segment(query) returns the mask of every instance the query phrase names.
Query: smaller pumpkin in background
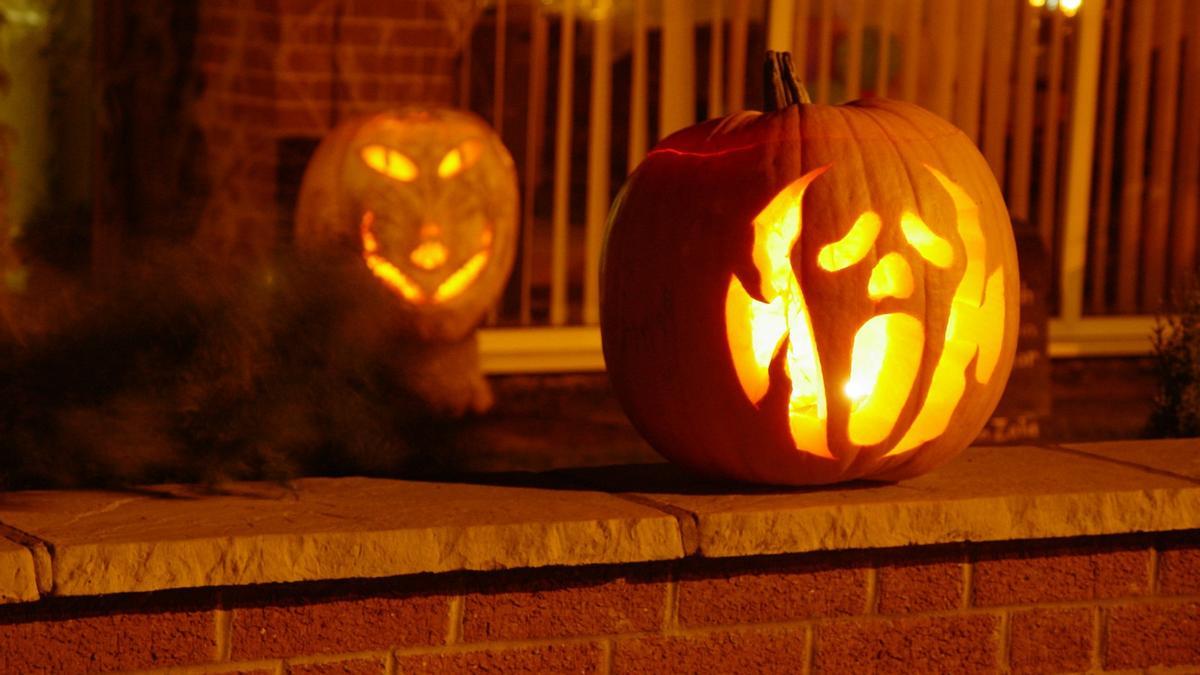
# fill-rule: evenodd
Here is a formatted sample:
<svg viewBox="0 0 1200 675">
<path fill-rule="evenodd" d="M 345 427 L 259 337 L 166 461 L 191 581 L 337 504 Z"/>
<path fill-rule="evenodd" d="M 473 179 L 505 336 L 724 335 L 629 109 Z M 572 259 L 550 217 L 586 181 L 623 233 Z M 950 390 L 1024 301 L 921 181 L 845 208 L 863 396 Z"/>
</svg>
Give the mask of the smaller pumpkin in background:
<svg viewBox="0 0 1200 675">
<path fill-rule="evenodd" d="M 515 252 L 518 183 L 512 158 L 496 134 L 474 114 L 445 109 L 404 109 L 351 119 L 340 124 L 319 144 L 304 174 L 296 215 L 295 242 L 300 251 L 324 254 L 347 252 L 361 259 L 363 269 L 394 297 L 393 306 L 406 342 L 404 353 L 412 355 L 401 374 L 407 385 L 437 410 L 453 414 L 490 408 L 491 393 L 479 369 L 474 330 L 505 287 Z"/>
</svg>

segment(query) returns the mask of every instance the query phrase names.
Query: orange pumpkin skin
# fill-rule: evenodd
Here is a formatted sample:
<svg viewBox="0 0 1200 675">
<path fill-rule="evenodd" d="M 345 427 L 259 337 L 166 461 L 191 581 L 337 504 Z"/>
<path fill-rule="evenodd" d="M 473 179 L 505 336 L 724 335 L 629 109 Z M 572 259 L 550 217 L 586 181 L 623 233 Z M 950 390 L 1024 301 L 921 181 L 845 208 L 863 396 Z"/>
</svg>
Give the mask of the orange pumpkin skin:
<svg viewBox="0 0 1200 675">
<path fill-rule="evenodd" d="M 864 478 L 895 480 L 917 475 L 948 461 L 976 437 L 998 401 L 1011 368 L 1016 342 L 1019 292 L 1015 247 L 1006 207 L 987 163 L 962 131 L 912 104 L 873 98 L 839 106 L 793 104 L 770 113 L 742 112 L 679 131 L 663 140 L 628 179 L 612 208 L 601 271 L 601 322 L 604 355 L 616 395 L 636 427 L 661 454 L 700 473 L 752 482 L 805 485 Z M 866 381 L 881 393 L 853 400 L 849 392 L 858 331 L 879 315 L 901 316 L 894 325 L 920 337 L 886 355 L 882 374 L 911 371 L 911 384 L 878 386 L 886 377 Z M 758 372 L 733 356 L 741 308 L 781 308 L 791 312 L 786 336 Z M 800 203 L 799 236 L 768 265 L 760 247 L 775 226 L 763 214 L 790 201 Z M 879 231 L 860 260 L 846 253 L 839 267 L 829 245 L 841 241 L 867 211 L 878 215 Z M 804 344 L 799 299 L 806 305 L 818 375 L 797 376 L 792 344 Z M 875 298 L 879 262 L 890 254 L 894 265 L 910 270 L 912 285 Z M 824 398 L 824 421 L 805 431 L 804 422 L 821 417 L 795 394 L 797 381 Z M 869 403 L 884 409 L 885 422 L 862 433 L 860 423 Z M 913 224 L 913 213 L 934 233 L 923 242 L 898 224 Z M 941 240 L 940 251 L 918 252 L 911 239 L 924 245 Z M 954 396 L 955 372 L 963 381 L 961 395 Z M 871 361 L 866 342 L 858 360 Z M 953 405 L 925 404 L 940 396 Z"/>
<path fill-rule="evenodd" d="M 517 179 L 511 155 L 488 125 L 473 114 L 447 109 L 405 109 L 351 119 L 340 124 L 320 143 L 305 172 L 298 203 L 295 230 L 297 248 L 322 253 L 339 248 L 363 257 L 365 267 L 396 295 L 402 325 L 422 340 L 449 342 L 467 338 L 502 292 L 513 262 L 517 229 Z"/>
</svg>

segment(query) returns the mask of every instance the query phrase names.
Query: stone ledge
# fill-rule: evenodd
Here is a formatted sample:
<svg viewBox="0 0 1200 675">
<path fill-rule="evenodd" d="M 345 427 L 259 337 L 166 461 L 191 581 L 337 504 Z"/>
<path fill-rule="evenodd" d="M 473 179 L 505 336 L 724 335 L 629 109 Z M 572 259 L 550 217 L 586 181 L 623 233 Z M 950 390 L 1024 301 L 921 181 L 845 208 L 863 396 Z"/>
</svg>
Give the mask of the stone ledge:
<svg viewBox="0 0 1200 675">
<path fill-rule="evenodd" d="M 356 478 L 296 480 L 293 489 L 242 483 L 220 495 L 201 495 L 183 486 L 164 486 L 132 492 L 23 492 L 0 495 L 0 603 L 30 601 L 42 595 L 94 595 L 182 588 L 392 576 L 417 573 L 668 560 L 693 555 L 716 557 L 1200 529 L 1200 439 L 1059 446 L 974 448 L 933 474 L 896 484 L 854 484 L 816 489 L 759 488 L 698 482 L 666 464 L 581 469 L 538 475 L 490 476 L 479 482 L 445 483 Z"/>
</svg>

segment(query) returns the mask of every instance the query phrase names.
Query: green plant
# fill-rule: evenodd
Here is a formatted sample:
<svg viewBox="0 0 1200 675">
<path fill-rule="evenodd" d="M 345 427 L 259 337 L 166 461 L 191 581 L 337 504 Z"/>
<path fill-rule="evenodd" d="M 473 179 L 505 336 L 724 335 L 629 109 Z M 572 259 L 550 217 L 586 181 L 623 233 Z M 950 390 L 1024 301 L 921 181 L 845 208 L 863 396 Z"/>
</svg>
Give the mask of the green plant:
<svg viewBox="0 0 1200 675">
<path fill-rule="evenodd" d="M 1183 437 L 1200 436 L 1200 277 L 1185 292 L 1177 315 L 1159 315 L 1152 338 L 1155 358 L 1155 367 L 1159 382 L 1154 407 L 1147 426 L 1147 434 L 1153 437 Z"/>
</svg>

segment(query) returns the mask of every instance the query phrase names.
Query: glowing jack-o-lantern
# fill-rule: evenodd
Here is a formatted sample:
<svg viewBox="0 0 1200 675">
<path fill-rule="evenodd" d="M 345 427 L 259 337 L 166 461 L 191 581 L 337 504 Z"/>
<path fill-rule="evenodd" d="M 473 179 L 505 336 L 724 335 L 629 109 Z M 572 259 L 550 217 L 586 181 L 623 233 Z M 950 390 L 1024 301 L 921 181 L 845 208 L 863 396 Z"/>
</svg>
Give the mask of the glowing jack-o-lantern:
<svg viewBox="0 0 1200 675">
<path fill-rule="evenodd" d="M 325 250 L 332 246 L 343 246 L 359 255 L 366 269 L 394 295 L 416 333 L 428 339 L 457 340 L 468 334 L 499 296 L 511 268 L 515 250 L 517 202 L 516 176 L 512 158 L 490 127 L 473 115 L 457 111 L 413 109 L 348 120 L 332 131 L 316 150 L 304 176 L 297 210 L 296 237 L 298 247 Z"/>
<path fill-rule="evenodd" d="M 627 181 L 612 212 L 603 263 L 601 321 L 605 356 L 616 393 L 635 425 L 660 453 L 702 472 L 756 482 L 815 484 L 865 477 L 892 480 L 919 474 L 948 460 L 973 441 L 997 402 L 1012 366 L 1018 315 L 1016 253 L 1007 211 L 986 161 L 965 135 L 933 114 L 911 104 L 873 98 L 841 106 L 811 105 L 793 78 L 787 55 L 774 55 L 768 70 L 769 112 L 742 112 L 680 131 L 661 142 Z"/>
</svg>

